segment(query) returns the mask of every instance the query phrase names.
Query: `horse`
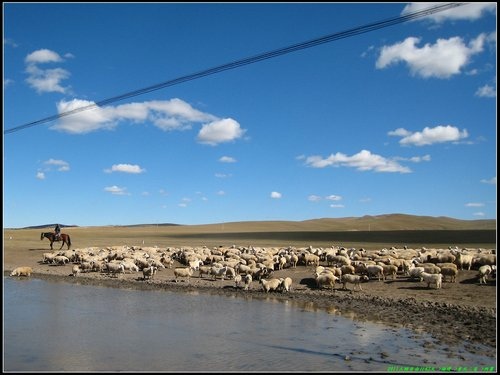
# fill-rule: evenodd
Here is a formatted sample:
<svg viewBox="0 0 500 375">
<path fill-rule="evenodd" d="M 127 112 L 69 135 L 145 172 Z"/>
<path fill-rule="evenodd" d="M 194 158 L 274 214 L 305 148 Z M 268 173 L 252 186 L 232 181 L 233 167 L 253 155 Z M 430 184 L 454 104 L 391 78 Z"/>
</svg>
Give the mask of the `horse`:
<svg viewBox="0 0 500 375">
<path fill-rule="evenodd" d="M 43 238 L 48 238 L 50 242 L 50 248 L 53 249 L 53 242 L 57 242 L 62 241 L 62 244 L 60 250 L 63 248 L 64 244 L 67 244 L 68 251 L 70 248 L 71 244 L 71 240 L 69 235 L 64 233 L 60 233 L 59 237 L 57 239 L 54 232 L 42 232 L 41 235 L 41 240 L 45 239 Z"/>
</svg>

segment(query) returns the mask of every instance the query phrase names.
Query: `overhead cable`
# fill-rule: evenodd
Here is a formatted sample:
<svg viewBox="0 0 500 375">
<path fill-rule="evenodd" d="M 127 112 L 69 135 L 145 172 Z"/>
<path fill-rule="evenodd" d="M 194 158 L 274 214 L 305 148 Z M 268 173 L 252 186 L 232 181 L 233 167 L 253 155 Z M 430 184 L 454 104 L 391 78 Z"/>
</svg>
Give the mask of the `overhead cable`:
<svg viewBox="0 0 500 375">
<path fill-rule="evenodd" d="M 289 46 L 231 62 L 177 78 L 106 99 L 84 106 L 22 125 L 5 130 L 3 134 L 8 134 L 37 125 L 52 121 L 71 115 L 133 97 L 141 95 L 164 88 L 236 68 L 304 49 L 376 30 L 428 16 L 432 14 L 451 9 L 468 3 L 442 3 L 435 6 L 401 16 L 379 21 L 321 37 Z"/>
</svg>

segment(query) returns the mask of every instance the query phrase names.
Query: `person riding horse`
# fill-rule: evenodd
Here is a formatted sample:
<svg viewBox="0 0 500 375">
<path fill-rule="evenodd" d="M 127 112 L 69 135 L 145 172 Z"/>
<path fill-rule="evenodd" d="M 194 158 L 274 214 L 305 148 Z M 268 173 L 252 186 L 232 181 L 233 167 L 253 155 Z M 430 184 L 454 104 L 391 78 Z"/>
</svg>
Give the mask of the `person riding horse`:
<svg viewBox="0 0 500 375">
<path fill-rule="evenodd" d="M 55 230 L 55 239 L 58 240 L 59 240 L 60 236 L 60 229 L 61 231 L 59 224 L 56 224 L 55 228 L 54 232 Z"/>
</svg>

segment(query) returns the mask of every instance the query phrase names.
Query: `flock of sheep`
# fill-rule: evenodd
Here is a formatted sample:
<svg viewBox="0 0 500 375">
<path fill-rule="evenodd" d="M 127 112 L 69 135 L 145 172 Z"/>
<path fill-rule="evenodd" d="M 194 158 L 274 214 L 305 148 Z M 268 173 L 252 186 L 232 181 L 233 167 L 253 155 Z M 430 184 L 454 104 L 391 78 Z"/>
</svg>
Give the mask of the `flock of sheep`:
<svg viewBox="0 0 500 375">
<path fill-rule="evenodd" d="M 72 265 L 72 275 L 76 277 L 79 273 L 94 272 L 105 273 L 116 277 L 120 274 L 142 272 L 142 280 L 151 280 L 161 269 L 172 268 L 175 282 L 184 279 L 189 283 L 191 278 L 197 273 L 198 278 L 208 277 L 214 280 L 233 280 L 236 288 L 247 290 L 257 282 L 264 292 L 278 291 L 283 293 L 291 290 L 293 281 L 290 277 L 282 278 L 274 278 L 274 272 L 285 268 L 310 267 L 317 289 L 327 287 L 333 291 L 337 283 L 341 284 L 345 290 L 348 284 L 353 284 L 355 289 L 362 290 L 361 283 L 371 280 L 386 280 L 389 276 L 393 279 L 400 275 L 426 283 L 428 287 L 441 288 L 442 281 L 456 282 L 457 276 L 460 270 L 478 270 L 477 277 L 480 284 L 486 284 L 490 278 L 496 277 L 496 249 L 460 249 L 456 248 L 440 249 L 420 249 L 396 248 L 376 250 L 357 249 L 334 246 L 326 248 L 300 247 L 232 247 L 189 247 L 175 248 L 114 246 L 105 248 L 93 247 L 70 250 L 62 250 L 44 253 L 40 263 L 61 266 Z M 31 267 L 18 267 L 12 271 L 11 276 L 30 276 L 33 271 Z M 177 262 L 181 267 L 174 267 Z"/>
</svg>

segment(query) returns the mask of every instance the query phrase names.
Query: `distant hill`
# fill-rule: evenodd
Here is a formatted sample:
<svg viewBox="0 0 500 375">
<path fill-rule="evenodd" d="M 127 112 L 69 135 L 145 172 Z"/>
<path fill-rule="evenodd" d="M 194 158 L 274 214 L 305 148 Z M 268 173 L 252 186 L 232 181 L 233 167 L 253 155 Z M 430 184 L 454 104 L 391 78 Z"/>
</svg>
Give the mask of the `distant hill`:
<svg viewBox="0 0 500 375">
<path fill-rule="evenodd" d="M 492 219 L 482 220 L 461 220 L 443 216 L 437 217 L 400 214 L 386 214 L 373 216 L 367 215 L 360 217 L 328 218 L 323 218 L 300 221 L 253 221 L 229 222 L 199 225 L 186 225 L 167 223 L 151 224 L 117 225 L 113 227 L 171 226 L 196 228 L 204 232 L 214 231 L 219 232 L 223 226 L 224 232 L 263 232 L 282 231 L 286 232 L 297 231 L 338 231 L 342 232 L 351 231 L 387 231 L 410 230 L 496 230 L 496 220 Z M 23 229 L 40 229 L 55 228 L 55 223 L 36 226 L 31 226 Z M 77 227 L 77 225 L 61 225 L 62 228 L 71 227 Z"/>
<path fill-rule="evenodd" d="M 264 221 L 232 222 L 202 225 L 198 227 L 218 229 L 223 226 L 225 232 L 237 231 L 244 232 L 297 231 L 337 231 L 341 232 L 354 231 L 386 231 L 409 230 L 496 230 L 496 220 L 463 220 L 446 217 L 440 217 L 420 216 L 401 214 L 388 214 L 374 216 L 366 215 L 362 217 L 323 218 L 300 221 Z"/>
</svg>

